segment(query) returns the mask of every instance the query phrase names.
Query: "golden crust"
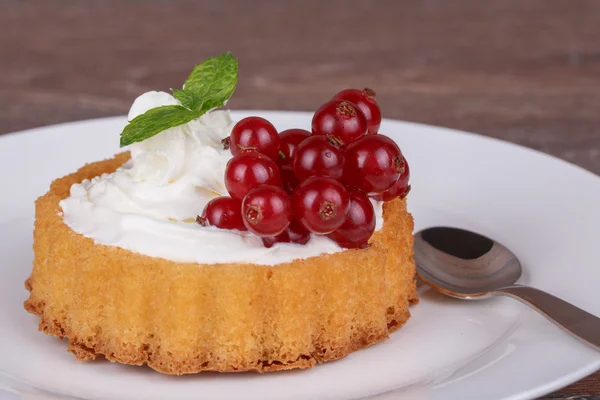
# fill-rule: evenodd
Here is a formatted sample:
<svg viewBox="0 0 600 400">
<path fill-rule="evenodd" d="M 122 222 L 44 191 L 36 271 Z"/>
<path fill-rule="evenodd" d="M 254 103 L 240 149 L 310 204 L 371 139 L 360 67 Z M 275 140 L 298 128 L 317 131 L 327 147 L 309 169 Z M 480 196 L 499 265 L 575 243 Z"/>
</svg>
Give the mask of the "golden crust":
<svg viewBox="0 0 600 400">
<path fill-rule="evenodd" d="M 385 226 L 373 235 L 369 249 L 351 250 L 278 265 L 273 267 L 248 264 L 230 264 L 210 265 L 178 263 L 142 255 L 119 248 L 95 244 L 92 240 L 74 232 L 63 223 L 58 202 L 67 197 L 72 184 L 115 170 L 129 158 L 128 152 L 111 159 L 87 165 L 76 172 L 53 182 L 48 193 L 36 201 L 33 272 L 25 284 L 31 295 L 25 303 L 26 310 L 40 317 L 39 329 L 48 334 L 68 339 L 68 349 L 79 359 L 90 360 L 101 354 L 113 362 L 137 365 L 146 364 L 160 372 L 177 375 L 205 371 L 266 371 L 313 367 L 315 363 L 338 359 L 354 351 L 385 339 L 410 318 L 409 304 L 417 302 L 412 244 L 413 219 L 406 209 L 406 200 L 395 200 L 384 205 Z"/>
</svg>

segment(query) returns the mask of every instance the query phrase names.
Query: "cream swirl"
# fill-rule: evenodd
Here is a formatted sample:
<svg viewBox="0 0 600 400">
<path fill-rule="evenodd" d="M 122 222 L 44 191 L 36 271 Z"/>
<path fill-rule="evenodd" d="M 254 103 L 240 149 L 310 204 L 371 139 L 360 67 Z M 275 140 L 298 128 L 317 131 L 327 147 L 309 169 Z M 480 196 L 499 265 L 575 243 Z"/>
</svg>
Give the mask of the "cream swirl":
<svg viewBox="0 0 600 400">
<path fill-rule="evenodd" d="M 343 250 L 336 243 L 323 236 L 313 236 L 307 245 L 278 244 L 268 249 L 263 246 L 261 239 L 247 232 L 203 227 L 194 222 L 208 201 L 218 196 L 227 194 L 224 182 L 224 172 L 231 154 L 222 147 L 221 140 L 229 135 L 233 125 L 228 111 L 214 110 L 187 124 L 165 130 L 151 138 L 130 146 L 131 159 L 114 173 L 99 176 L 72 186 L 69 197 L 60 202 L 65 223 L 75 231 L 93 239 L 96 243 L 119 247 L 153 257 L 159 257 L 178 262 L 194 262 L 208 264 L 241 262 L 271 265 Z M 148 92 L 135 99 L 128 116 L 130 120 L 154 107 L 178 104 L 176 99 L 164 92 Z M 381 203 L 374 202 L 377 218 L 377 230 L 382 226 Z"/>
</svg>

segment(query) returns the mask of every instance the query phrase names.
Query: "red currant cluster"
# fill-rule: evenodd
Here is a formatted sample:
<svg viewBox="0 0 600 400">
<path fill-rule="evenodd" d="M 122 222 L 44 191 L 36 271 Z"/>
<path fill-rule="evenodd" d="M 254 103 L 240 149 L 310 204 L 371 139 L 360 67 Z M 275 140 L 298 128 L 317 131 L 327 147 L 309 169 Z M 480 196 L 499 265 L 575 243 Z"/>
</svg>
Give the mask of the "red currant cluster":
<svg viewBox="0 0 600 400">
<path fill-rule="evenodd" d="M 372 90 L 348 89 L 340 92 L 316 111 L 312 120 L 312 132 L 301 129 L 290 129 L 279 133 L 271 123 L 261 117 L 248 117 L 238 122 L 232 130 L 231 136 L 223 141 L 225 148 L 229 148 L 233 156 L 226 167 L 225 184 L 230 195 L 213 199 L 206 206 L 197 222 L 225 229 L 247 230 L 261 237 L 265 246 L 269 247 L 278 242 L 307 244 L 311 234 L 326 235 L 344 248 L 360 248 L 366 246 L 375 229 L 376 220 L 374 209 L 369 197 L 383 202 L 406 196 L 409 190 L 409 166 L 394 140 L 378 133 L 381 120 L 381 112 Z"/>
</svg>

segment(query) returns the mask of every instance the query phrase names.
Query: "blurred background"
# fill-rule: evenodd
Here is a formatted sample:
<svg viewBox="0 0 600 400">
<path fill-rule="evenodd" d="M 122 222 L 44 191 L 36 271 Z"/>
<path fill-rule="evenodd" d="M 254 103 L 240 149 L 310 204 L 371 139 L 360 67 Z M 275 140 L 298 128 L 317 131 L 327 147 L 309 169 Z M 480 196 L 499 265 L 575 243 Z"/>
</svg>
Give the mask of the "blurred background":
<svg viewBox="0 0 600 400">
<path fill-rule="evenodd" d="M 474 131 L 543 150 L 600 174 L 600 1 L 588 0 L 523 0 L 499 1 L 461 0 L 393 1 L 334 1 L 312 0 L 284 1 L 150 1 L 116 0 L 90 1 L 48 0 L 38 1 L 0 0 L 0 133 L 65 121 L 126 113 L 134 97 L 145 91 L 179 87 L 195 63 L 230 49 L 240 60 L 240 83 L 230 104 L 231 108 L 314 110 L 334 93 L 346 87 L 374 87 L 385 116 Z"/>
<path fill-rule="evenodd" d="M 240 62 L 240 82 L 229 106 L 234 109 L 276 109 L 313 111 L 333 94 L 347 87 L 374 87 L 384 116 L 467 130 L 521 144 L 554 155 L 600 174 L 600 0 L 479 0 L 367 1 L 363 0 L 231 1 L 102 0 L 98 1 L 37 0 L 0 0 L 0 133 L 73 120 L 126 114 L 133 99 L 144 91 L 179 88 L 194 64 L 230 49 Z M 600 393 L 600 375 L 595 375 L 548 398 Z"/>
</svg>

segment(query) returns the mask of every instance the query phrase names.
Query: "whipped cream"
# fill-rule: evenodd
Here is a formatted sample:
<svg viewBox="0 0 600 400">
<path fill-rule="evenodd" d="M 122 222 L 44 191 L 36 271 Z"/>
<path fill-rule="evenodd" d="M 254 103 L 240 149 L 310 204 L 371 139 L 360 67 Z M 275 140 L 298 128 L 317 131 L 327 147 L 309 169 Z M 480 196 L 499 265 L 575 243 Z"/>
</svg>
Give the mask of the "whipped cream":
<svg viewBox="0 0 600 400">
<path fill-rule="evenodd" d="M 224 182 L 224 171 L 231 154 L 222 147 L 221 140 L 230 134 L 233 124 L 228 110 L 214 110 L 187 124 L 168 129 L 149 139 L 130 145 L 131 159 L 114 173 L 106 174 L 72 185 L 69 197 L 60 202 L 65 223 L 73 230 L 101 244 L 119 247 L 152 257 L 160 257 L 171 261 L 209 264 L 228 263 L 248 263 L 271 265 L 342 251 L 341 247 L 327 237 L 314 235 L 306 245 L 280 243 L 265 249 L 260 238 L 247 232 L 199 226 L 194 220 L 212 198 L 227 194 Z M 155 107 L 180 104 L 169 93 L 152 91 L 139 96 L 132 105 L 128 117 L 129 121 Z M 377 230 L 383 226 L 382 203 L 373 201 L 377 218 Z"/>
</svg>

